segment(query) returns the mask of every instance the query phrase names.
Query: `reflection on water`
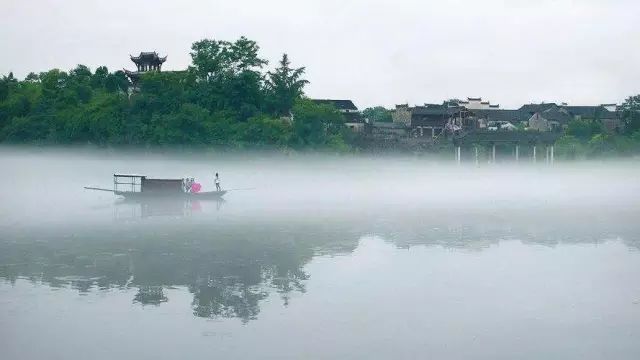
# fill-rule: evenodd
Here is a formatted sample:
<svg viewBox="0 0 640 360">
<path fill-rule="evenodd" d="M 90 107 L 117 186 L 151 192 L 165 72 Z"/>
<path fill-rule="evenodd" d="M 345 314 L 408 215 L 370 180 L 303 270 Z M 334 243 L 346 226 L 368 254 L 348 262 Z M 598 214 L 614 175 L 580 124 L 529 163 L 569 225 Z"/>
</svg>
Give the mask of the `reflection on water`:
<svg viewBox="0 0 640 360">
<path fill-rule="evenodd" d="M 134 202 L 117 200 L 112 205 L 114 222 L 97 222 L 89 226 L 73 225 L 56 229 L 22 229 L 4 234 L 10 236 L 0 243 L 0 276 L 12 282 L 21 278 L 55 287 L 72 287 L 82 293 L 97 290 L 136 288 L 137 292 L 131 301 L 144 305 L 160 305 L 169 300 L 164 289 L 185 286 L 193 296 L 192 307 L 194 316 L 210 318 L 238 318 L 245 322 L 256 319 L 260 312 L 260 303 L 272 292 L 279 294 L 283 305 L 288 305 L 291 293 L 303 293 L 310 276 L 304 266 L 317 255 L 341 255 L 354 251 L 363 237 L 375 235 L 402 249 L 422 245 L 474 251 L 480 251 L 503 241 L 515 239 L 528 243 L 549 246 L 574 243 L 597 244 L 611 239 L 623 242 L 633 249 L 639 249 L 640 225 L 633 220 L 637 212 L 611 212 L 596 215 L 575 211 L 568 217 L 565 209 L 547 211 L 545 216 L 527 211 L 494 212 L 490 214 L 471 212 L 422 211 L 419 216 L 408 214 L 385 215 L 371 219 L 352 214 L 342 213 L 339 219 L 322 218 L 291 221 L 280 217 L 269 219 L 264 213 L 260 219 L 230 219 L 211 221 L 208 217 L 225 211 L 221 202 L 205 202 L 215 210 L 194 221 L 193 216 L 202 206 L 189 201 Z"/>
<path fill-rule="evenodd" d="M 58 287 L 68 285 L 83 292 L 99 289 L 134 287 L 139 289 L 133 300 L 140 303 L 158 305 L 168 300 L 162 288 L 185 285 L 193 295 L 193 314 L 202 317 L 237 317 L 245 321 L 255 318 L 259 312 L 258 304 L 271 290 L 281 293 L 285 304 L 291 291 L 304 292 L 304 282 L 309 276 L 301 269 L 313 254 L 313 241 L 308 236 L 303 243 L 295 243 L 290 239 L 305 236 L 291 232 L 287 238 L 278 240 L 279 230 L 274 229 L 234 227 L 226 228 L 201 224 L 195 229 L 175 219 L 165 219 L 160 223 L 140 223 L 123 225 L 123 229 L 96 227 L 80 233 L 73 229 L 50 234 L 39 233 L 31 240 L 23 239 L 19 242 L 2 242 L 0 250 L 0 276 L 13 281 L 20 277 Z"/>
<path fill-rule="evenodd" d="M 65 160 L 42 186 L 55 193 L 28 186 L 4 194 L 0 238 L 0 340 L 8 358 L 82 358 L 57 344 L 90 343 L 101 337 L 109 346 L 95 353 L 95 358 L 141 357 L 137 343 L 175 341 L 185 343 L 192 355 L 218 355 L 223 358 L 333 358 L 338 357 L 415 358 L 418 353 L 443 358 L 602 358 L 631 359 L 640 352 L 636 339 L 640 336 L 640 230 L 636 172 L 620 175 L 617 182 L 627 190 L 594 193 L 583 185 L 582 192 L 558 191 L 543 199 L 541 189 L 517 199 L 512 195 L 548 176 L 535 170 L 521 170 L 539 178 L 528 183 L 519 178 L 517 188 L 504 195 L 484 189 L 483 196 L 437 181 L 439 189 L 424 188 L 420 182 L 411 189 L 392 189 L 372 199 L 388 181 L 366 180 L 372 163 L 349 163 L 358 182 L 329 183 L 327 190 L 291 168 L 278 178 L 277 171 L 255 165 L 234 167 L 239 187 L 249 186 L 242 175 L 268 173 L 274 184 L 264 191 L 230 193 L 226 201 L 130 201 L 78 191 L 82 184 L 99 184 L 100 179 L 92 176 L 63 186 Z M 185 355 L 177 350 L 149 351 L 157 357 L 171 359 Z M 51 332 L 64 331 L 73 339 L 51 340 Z M 322 165 L 326 178 L 339 177 L 340 172 Z M 43 343 L 40 348 L 23 346 L 32 337 Z M 7 160 L 17 174 L 32 172 Z M 496 180 L 490 173 L 478 176 L 479 181 Z M 162 328 L 181 329 L 177 334 L 161 333 Z M 409 166 L 414 176 L 432 177 Z M 159 173 L 163 165 L 156 164 L 146 171 Z M 284 337 L 292 342 L 286 347 L 278 346 Z M 401 178 L 397 181 L 407 186 L 411 181 Z M 108 161 L 108 170 L 119 167 Z"/>
<path fill-rule="evenodd" d="M 189 216 L 202 211 L 202 200 L 192 199 L 185 200 L 177 199 L 146 199 L 142 200 L 124 199 L 118 199 L 115 203 L 114 210 L 115 218 L 120 219 L 130 219 L 143 218 L 157 216 Z M 205 200 L 208 203 L 215 204 L 216 210 L 220 210 L 226 200 L 220 199 Z"/>
</svg>

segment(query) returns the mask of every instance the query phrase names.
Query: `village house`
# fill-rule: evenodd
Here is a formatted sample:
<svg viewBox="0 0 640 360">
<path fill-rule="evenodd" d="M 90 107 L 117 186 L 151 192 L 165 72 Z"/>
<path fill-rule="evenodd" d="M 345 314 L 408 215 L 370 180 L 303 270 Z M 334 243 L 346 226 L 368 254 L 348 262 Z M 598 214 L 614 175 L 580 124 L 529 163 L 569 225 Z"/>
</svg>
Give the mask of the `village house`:
<svg viewBox="0 0 640 360">
<path fill-rule="evenodd" d="M 526 127 L 529 116 L 519 110 L 501 109 L 495 109 L 491 110 L 487 109 L 480 109 L 476 110 L 473 110 L 473 115 L 477 118 L 478 128 L 482 129 L 487 128 L 496 128 L 505 130 L 518 128 L 519 127 Z"/>
<path fill-rule="evenodd" d="M 472 120 L 471 113 L 466 108 L 457 106 L 453 107 L 443 104 L 426 104 L 422 106 L 409 107 L 407 103 L 401 105 L 397 105 L 392 114 L 393 123 L 404 126 L 414 135 L 420 137 L 425 136 L 436 137 L 444 133 L 445 129 L 455 131 L 465 127 L 474 127 L 477 125 Z"/>
<path fill-rule="evenodd" d="M 566 127 L 573 118 L 566 109 L 555 106 L 539 112 L 535 112 L 528 121 L 529 129 L 541 131 L 559 131 Z"/>
<path fill-rule="evenodd" d="M 529 128 L 544 131 L 548 131 L 561 128 L 565 128 L 571 120 L 600 121 L 605 130 L 612 133 L 621 131 L 623 124 L 617 112 L 608 110 L 604 105 L 592 106 L 570 106 L 566 104 L 546 103 L 540 104 L 531 104 L 523 105 L 519 110 L 525 114 L 529 115 Z M 612 103 L 606 106 L 613 107 Z"/>
<path fill-rule="evenodd" d="M 381 139 L 395 139 L 405 137 L 409 134 L 409 128 L 403 124 L 391 122 L 372 122 L 371 124 L 367 124 L 368 126 L 368 132 L 376 138 Z"/>
<path fill-rule="evenodd" d="M 471 110 L 494 110 L 499 109 L 499 104 L 492 104 L 488 101 L 483 101 L 481 97 L 476 98 L 468 97 L 467 96 L 467 100 L 457 101 L 456 105 Z"/>
<path fill-rule="evenodd" d="M 573 117 L 576 120 L 583 120 L 600 121 L 605 130 L 611 133 L 621 132 L 623 124 L 616 111 L 610 111 L 605 105 L 600 105 L 598 106 L 563 106 Z M 609 108 L 611 108 L 612 104 L 608 104 Z"/>
</svg>

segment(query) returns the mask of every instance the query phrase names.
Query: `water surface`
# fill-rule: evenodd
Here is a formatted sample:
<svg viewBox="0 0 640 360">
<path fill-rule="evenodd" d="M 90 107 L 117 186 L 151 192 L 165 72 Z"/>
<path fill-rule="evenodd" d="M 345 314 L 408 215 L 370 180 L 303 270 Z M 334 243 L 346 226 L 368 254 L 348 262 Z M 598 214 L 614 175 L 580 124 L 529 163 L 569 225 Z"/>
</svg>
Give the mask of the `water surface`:
<svg viewBox="0 0 640 360">
<path fill-rule="evenodd" d="M 635 162 L 558 164 L 554 168 L 506 165 L 476 168 L 420 159 L 299 156 L 132 155 L 128 154 L 4 150 L 0 155 L 2 202 L 0 206 L 0 345 L 3 359 L 224 358 L 324 358 L 635 359 L 640 355 L 640 229 L 640 170 Z M 206 188 L 213 186 L 214 171 L 221 172 L 224 188 L 256 188 L 229 192 L 225 202 L 128 202 L 114 199 L 111 194 L 83 191 L 82 185 L 110 186 L 113 172 L 135 172 L 157 177 L 196 176 Z"/>
</svg>

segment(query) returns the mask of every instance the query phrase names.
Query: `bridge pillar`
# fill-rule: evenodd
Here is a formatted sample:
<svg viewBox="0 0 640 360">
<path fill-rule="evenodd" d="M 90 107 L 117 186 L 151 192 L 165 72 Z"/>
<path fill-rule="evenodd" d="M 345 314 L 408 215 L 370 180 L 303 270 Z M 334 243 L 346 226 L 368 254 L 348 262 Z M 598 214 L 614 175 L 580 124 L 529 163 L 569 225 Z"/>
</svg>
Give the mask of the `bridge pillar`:
<svg viewBox="0 0 640 360">
<path fill-rule="evenodd" d="M 550 155 L 549 150 L 549 148 L 546 144 L 545 146 L 545 163 L 548 164 L 549 162 Z"/>
<path fill-rule="evenodd" d="M 516 163 L 520 162 L 519 161 L 519 144 L 516 144 L 515 149 L 515 155 Z"/>
<path fill-rule="evenodd" d="M 550 164 L 553 165 L 554 163 L 554 145 L 551 145 L 550 148 Z"/>
<path fill-rule="evenodd" d="M 456 163 L 459 164 L 461 163 L 461 148 L 460 146 L 456 146 L 455 151 L 456 159 Z"/>
<path fill-rule="evenodd" d="M 476 146 L 474 146 L 475 154 L 475 163 L 476 167 L 479 166 L 479 160 L 478 151 L 478 147 Z"/>
<path fill-rule="evenodd" d="M 534 143 L 533 150 L 533 163 L 535 164 L 537 161 L 537 155 L 536 153 L 537 147 Z"/>
<path fill-rule="evenodd" d="M 492 163 L 494 163 L 495 165 L 496 159 L 496 147 L 494 142 L 492 145 Z"/>
</svg>

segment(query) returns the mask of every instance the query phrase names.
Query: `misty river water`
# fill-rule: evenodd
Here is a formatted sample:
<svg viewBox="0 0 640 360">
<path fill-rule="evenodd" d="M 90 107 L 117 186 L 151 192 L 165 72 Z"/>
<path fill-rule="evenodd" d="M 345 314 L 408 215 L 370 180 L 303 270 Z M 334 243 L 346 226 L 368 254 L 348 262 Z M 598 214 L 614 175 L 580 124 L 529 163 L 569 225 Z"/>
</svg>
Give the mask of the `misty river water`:
<svg viewBox="0 0 640 360">
<path fill-rule="evenodd" d="M 492 166 L 454 165 L 453 161 L 398 157 L 284 155 L 136 154 L 87 150 L 1 149 L 0 162 L 0 359 L 187 359 L 200 357 L 238 359 L 434 358 L 439 359 L 636 359 L 640 357 L 640 163 L 636 160 L 612 162 L 557 163 L 553 166 L 503 163 Z M 222 201 L 133 202 L 116 199 L 112 193 L 83 190 L 83 186 L 112 187 L 112 173 L 136 173 L 161 178 L 195 177 L 207 191 L 213 188 L 213 173 L 220 172 L 223 188 L 232 189 Z"/>
</svg>

